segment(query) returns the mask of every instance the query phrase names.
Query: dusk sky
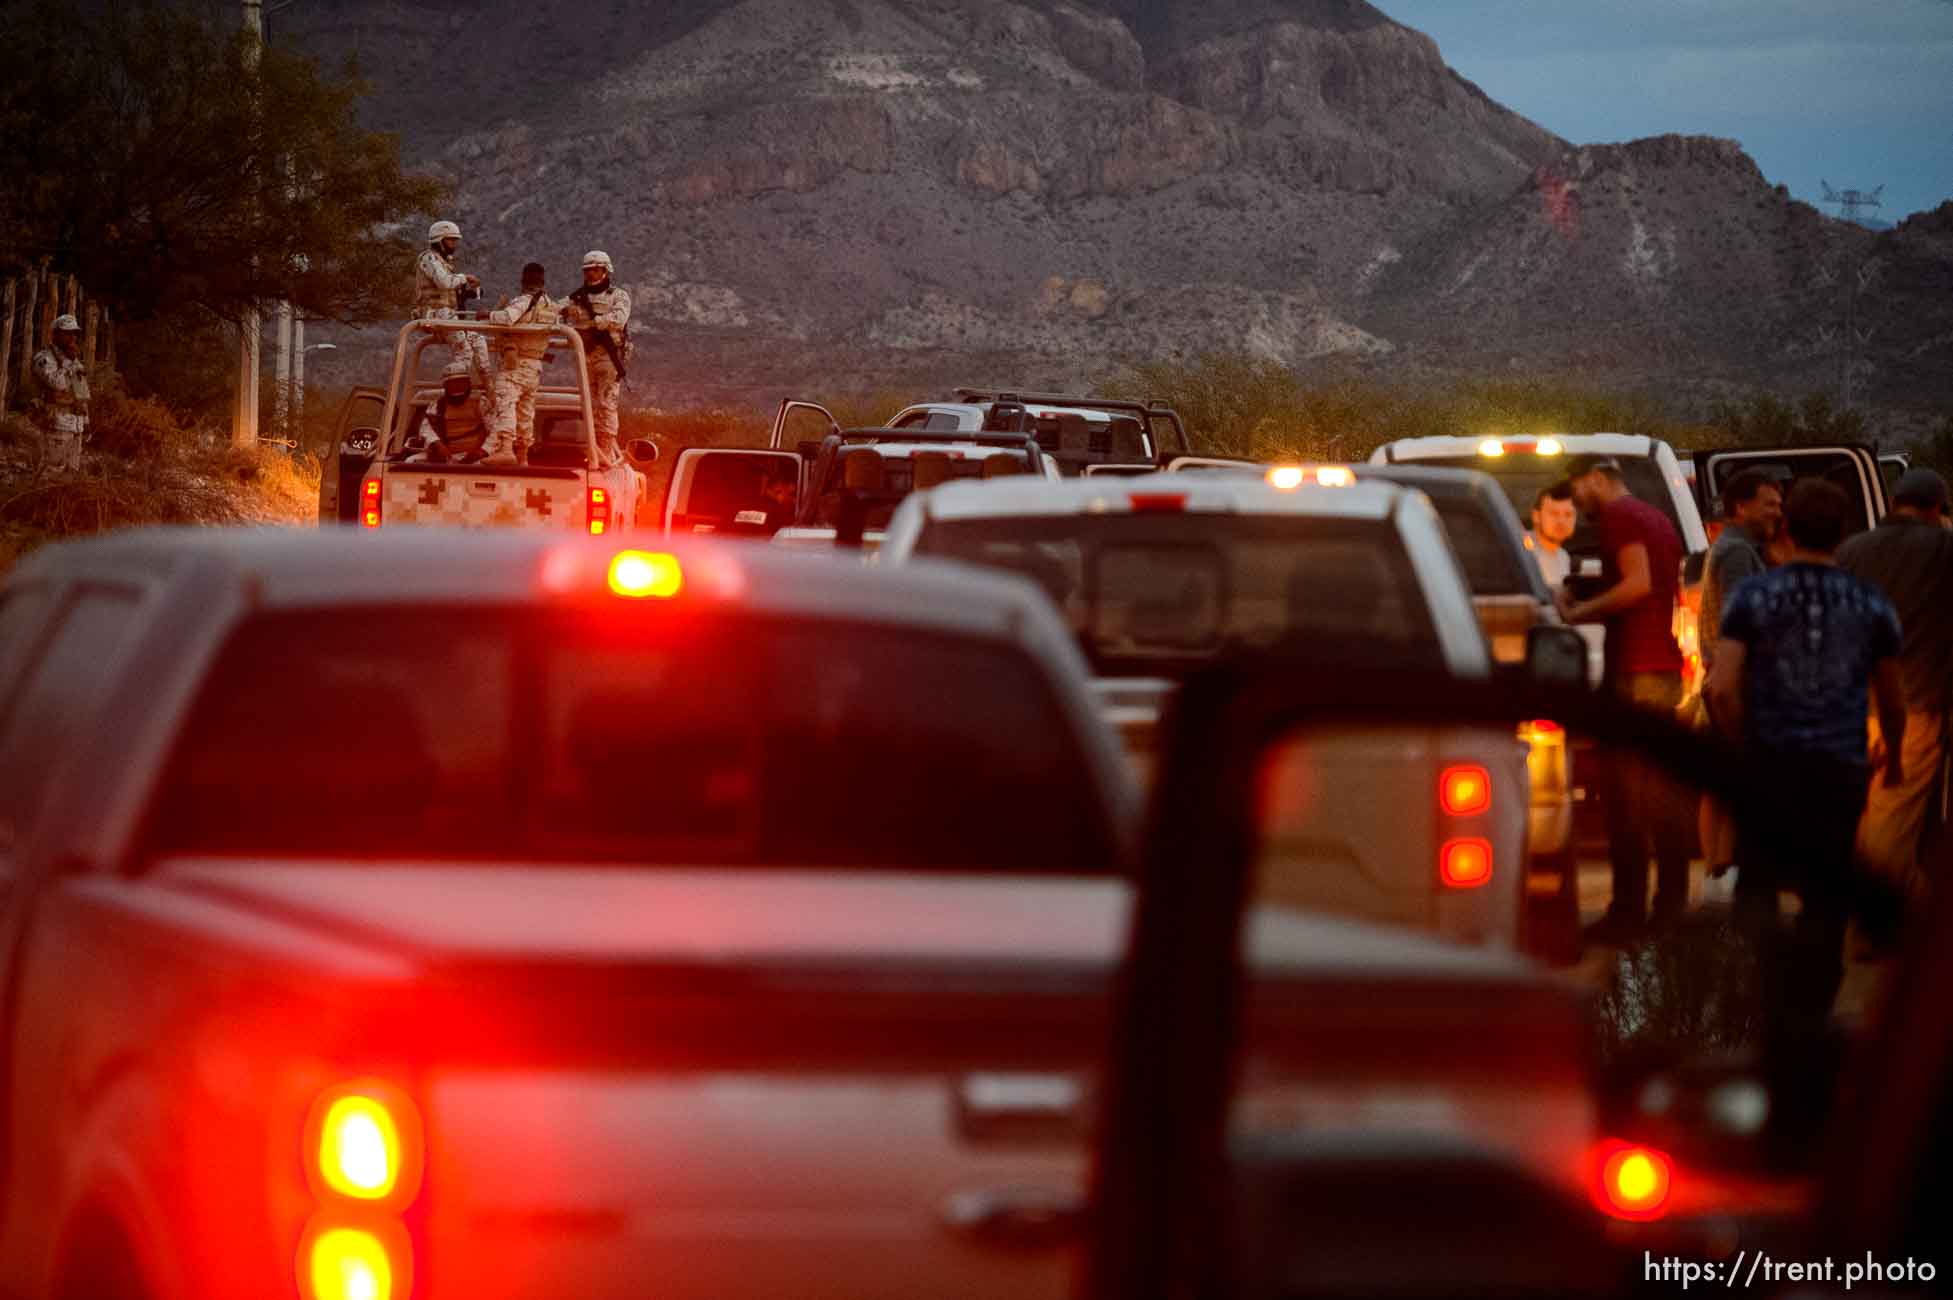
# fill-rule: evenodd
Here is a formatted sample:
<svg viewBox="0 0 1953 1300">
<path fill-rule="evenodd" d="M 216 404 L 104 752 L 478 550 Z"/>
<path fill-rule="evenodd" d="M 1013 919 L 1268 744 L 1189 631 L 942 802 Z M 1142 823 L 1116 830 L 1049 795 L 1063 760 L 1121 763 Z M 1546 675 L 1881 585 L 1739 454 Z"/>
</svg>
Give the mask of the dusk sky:
<svg viewBox="0 0 1953 1300">
<path fill-rule="evenodd" d="M 1953 198 L 1953 0 L 1372 0 L 1394 19 L 1433 36 L 1450 65 L 1498 101 L 1575 143 L 1612 142 L 1671 132 L 1738 139 L 1769 178 L 1809 202 L 1820 200 L 1822 180 L 1839 189 L 1886 186 L 1876 217 L 1893 221 Z"/>
</svg>

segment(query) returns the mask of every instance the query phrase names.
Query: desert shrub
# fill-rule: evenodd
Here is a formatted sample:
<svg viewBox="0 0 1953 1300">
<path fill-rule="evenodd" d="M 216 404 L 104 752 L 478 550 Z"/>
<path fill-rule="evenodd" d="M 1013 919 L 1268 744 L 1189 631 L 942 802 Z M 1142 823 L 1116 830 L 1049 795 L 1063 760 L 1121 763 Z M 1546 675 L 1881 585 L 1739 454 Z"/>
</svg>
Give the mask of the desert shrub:
<svg viewBox="0 0 1953 1300">
<path fill-rule="evenodd" d="M 127 459 L 197 449 L 201 442 L 198 432 L 188 426 L 160 399 L 153 397 L 129 397 L 120 393 L 112 393 L 92 401 L 90 417 L 92 443 L 98 450 Z"/>
</svg>

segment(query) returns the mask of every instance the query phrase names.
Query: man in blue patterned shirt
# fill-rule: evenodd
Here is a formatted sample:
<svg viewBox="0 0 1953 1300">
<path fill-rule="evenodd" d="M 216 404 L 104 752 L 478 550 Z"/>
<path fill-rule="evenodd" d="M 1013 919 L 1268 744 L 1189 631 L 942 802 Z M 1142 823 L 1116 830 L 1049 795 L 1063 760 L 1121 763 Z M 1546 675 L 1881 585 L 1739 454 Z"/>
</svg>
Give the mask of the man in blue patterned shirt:
<svg viewBox="0 0 1953 1300">
<path fill-rule="evenodd" d="M 1880 724 L 1893 739 L 1885 748 L 1886 782 L 1899 783 L 1905 714 L 1898 656 L 1903 638 L 1898 614 L 1880 590 L 1835 566 L 1834 553 L 1845 536 L 1852 507 L 1843 490 L 1826 481 L 1800 481 L 1789 495 L 1785 518 L 1794 549 L 1788 564 L 1743 581 L 1725 599 L 1720 642 L 1706 689 L 1713 715 L 1765 767 L 1777 796 L 1777 815 L 1740 830 L 1738 905 L 1775 916 L 1778 889 L 1794 889 L 1803 901 L 1795 927 L 1796 960 L 1778 973 L 1790 984 L 1777 992 L 1806 1014 L 1826 1014 L 1842 977 L 1843 939 L 1854 892 L 1854 842 L 1870 779 L 1867 737 L 1869 698 L 1875 694 Z"/>
</svg>

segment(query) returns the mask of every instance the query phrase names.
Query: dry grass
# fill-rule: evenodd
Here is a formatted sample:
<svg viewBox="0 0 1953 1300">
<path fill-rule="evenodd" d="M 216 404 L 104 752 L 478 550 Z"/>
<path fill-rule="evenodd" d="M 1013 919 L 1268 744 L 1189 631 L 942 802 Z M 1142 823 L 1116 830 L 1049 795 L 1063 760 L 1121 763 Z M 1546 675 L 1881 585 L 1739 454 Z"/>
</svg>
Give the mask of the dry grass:
<svg viewBox="0 0 1953 1300">
<path fill-rule="evenodd" d="M 320 465 L 308 455 L 288 456 L 274 449 L 210 450 L 203 431 L 183 425 L 159 402 L 112 397 L 101 403 L 94 446 L 107 445 L 113 453 L 91 449 L 80 472 L 63 473 L 39 471 L 39 434 L 19 416 L 0 421 L 0 573 L 37 544 L 114 529 L 152 525 L 252 525 L 309 523 L 316 518 Z"/>
</svg>

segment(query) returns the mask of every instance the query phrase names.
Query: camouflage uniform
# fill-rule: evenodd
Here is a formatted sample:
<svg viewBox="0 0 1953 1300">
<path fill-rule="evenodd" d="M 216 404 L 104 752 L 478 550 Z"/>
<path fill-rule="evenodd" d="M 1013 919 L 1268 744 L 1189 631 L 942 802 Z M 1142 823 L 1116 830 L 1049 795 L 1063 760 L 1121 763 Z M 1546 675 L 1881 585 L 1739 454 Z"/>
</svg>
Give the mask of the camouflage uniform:
<svg viewBox="0 0 1953 1300">
<path fill-rule="evenodd" d="M 458 309 L 458 293 L 468 284 L 468 276 L 456 270 L 453 260 L 433 246 L 421 252 L 416 264 L 414 306 L 417 319 L 454 319 Z M 457 332 L 448 336 L 453 359 L 469 364 L 477 390 L 488 391 L 490 371 L 486 343 L 479 333 Z"/>
<path fill-rule="evenodd" d="M 549 352 L 547 336 L 503 336 L 495 385 L 496 430 L 489 449 L 492 455 L 506 451 L 512 434 L 514 455 L 524 458 L 534 438 L 536 394 L 540 384 L 544 356 Z M 506 325 L 556 325 L 560 318 L 559 306 L 545 293 L 538 290 L 519 296 L 507 306 L 490 313 L 489 320 Z"/>
<path fill-rule="evenodd" d="M 40 397 L 35 420 L 41 432 L 42 450 L 42 467 L 69 471 L 78 470 L 89 421 L 88 405 L 91 397 L 85 368 L 79 356 L 69 356 L 58 347 L 50 346 L 35 354 L 32 366 Z"/>
<path fill-rule="evenodd" d="M 586 353 L 599 449 L 612 460 L 618 459 L 619 391 L 622 376 L 599 337 L 607 337 L 623 357 L 632 302 L 627 291 L 606 280 L 604 289 L 572 295 L 563 306 L 563 320 L 582 335 Z M 589 302 L 589 311 L 582 305 Z"/>
</svg>

